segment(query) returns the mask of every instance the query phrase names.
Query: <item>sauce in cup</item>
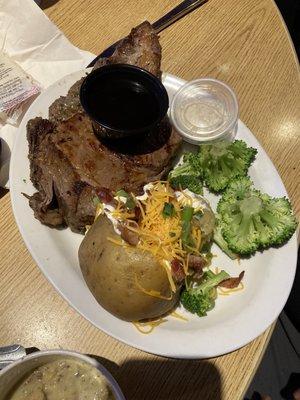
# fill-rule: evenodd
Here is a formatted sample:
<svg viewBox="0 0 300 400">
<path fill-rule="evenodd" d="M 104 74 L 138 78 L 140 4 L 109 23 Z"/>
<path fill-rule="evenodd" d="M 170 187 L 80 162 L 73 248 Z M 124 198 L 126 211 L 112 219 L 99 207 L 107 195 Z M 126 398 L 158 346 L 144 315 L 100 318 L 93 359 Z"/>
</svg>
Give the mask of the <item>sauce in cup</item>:
<svg viewBox="0 0 300 400">
<path fill-rule="evenodd" d="M 171 119 L 177 131 L 183 136 L 184 140 L 193 144 L 210 143 L 222 140 L 233 140 L 236 134 L 238 117 L 238 103 L 234 92 L 229 86 L 222 82 L 214 79 L 205 78 L 189 82 L 182 86 L 175 95 L 171 104 Z"/>
</svg>

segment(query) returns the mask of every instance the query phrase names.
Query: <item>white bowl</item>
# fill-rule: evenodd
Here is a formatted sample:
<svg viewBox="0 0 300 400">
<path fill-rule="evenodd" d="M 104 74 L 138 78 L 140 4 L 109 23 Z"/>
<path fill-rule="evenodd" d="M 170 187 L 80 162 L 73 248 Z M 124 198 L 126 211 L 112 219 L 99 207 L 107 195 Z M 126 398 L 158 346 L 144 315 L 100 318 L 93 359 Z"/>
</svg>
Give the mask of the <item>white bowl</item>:
<svg viewBox="0 0 300 400">
<path fill-rule="evenodd" d="M 116 400 L 126 400 L 118 384 L 113 377 L 104 366 L 94 359 L 76 352 L 64 350 L 47 350 L 45 351 L 39 351 L 14 362 L 0 371 L 0 400 L 7 400 L 7 396 L 14 386 L 24 378 L 26 374 L 43 365 L 61 358 L 71 358 L 90 364 L 101 372 L 105 377 L 110 385 L 113 394 Z"/>
</svg>

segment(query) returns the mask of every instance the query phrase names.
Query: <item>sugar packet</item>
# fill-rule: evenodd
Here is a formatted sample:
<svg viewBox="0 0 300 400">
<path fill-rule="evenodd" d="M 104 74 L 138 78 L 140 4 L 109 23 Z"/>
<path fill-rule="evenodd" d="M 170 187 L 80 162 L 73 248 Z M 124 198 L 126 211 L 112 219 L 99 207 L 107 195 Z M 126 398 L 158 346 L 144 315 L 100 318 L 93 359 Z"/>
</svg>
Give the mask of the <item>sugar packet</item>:
<svg viewBox="0 0 300 400">
<path fill-rule="evenodd" d="M 4 53 L 0 51 L 0 126 L 8 123 L 13 125 L 17 125 L 18 121 L 24 110 L 27 102 L 40 92 L 40 88 L 37 82 L 31 77 L 16 63 Z"/>
</svg>

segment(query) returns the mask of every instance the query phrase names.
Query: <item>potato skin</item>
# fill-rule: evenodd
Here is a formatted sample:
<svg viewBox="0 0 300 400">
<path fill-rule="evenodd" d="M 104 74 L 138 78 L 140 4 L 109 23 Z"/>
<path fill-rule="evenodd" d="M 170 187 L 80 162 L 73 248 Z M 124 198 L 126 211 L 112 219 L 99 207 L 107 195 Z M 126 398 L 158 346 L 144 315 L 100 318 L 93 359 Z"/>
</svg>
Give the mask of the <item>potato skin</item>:
<svg viewBox="0 0 300 400">
<path fill-rule="evenodd" d="M 136 279 L 143 288 L 160 292 L 162 296 L 167 297 L 171 295 L 170 284 L 165 270 L 149 252 L 144 252 L 134 247 L 126 248 L 117 245 L 107 240 L 107 236 L 119 240 L 121 239 L 115 232 L 112 223 L 107 217 L 102 215 L 95 222 L 87 233 L 79 248 L 79 262 L 85 280 L 89 288 L 96 299 L 107 311 L 120 318 L 127 321 L 136 321 L 161 316 L 175 307 L 179 297 L 179 288 L 172 296 L 171 300 L 160 299 L 143 293 L 136 284 Z"/>
</svg>

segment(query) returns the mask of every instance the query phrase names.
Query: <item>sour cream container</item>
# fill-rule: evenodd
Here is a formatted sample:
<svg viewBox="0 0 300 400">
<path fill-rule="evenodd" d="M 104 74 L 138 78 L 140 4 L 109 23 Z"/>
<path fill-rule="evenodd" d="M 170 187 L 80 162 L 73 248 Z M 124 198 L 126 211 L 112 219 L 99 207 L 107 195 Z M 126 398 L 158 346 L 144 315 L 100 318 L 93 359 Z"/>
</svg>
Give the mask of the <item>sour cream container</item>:
<svg viewBox="0 0 300 400">
<path fill-rule="evenodd" d="M 181 87 L 176 93 L 170 105 L 170 117 L 175 128 L 182 136 L 185 141 L 194 144 L 212 143 L 222 140 L 227 140 L 232 141 L 236 137 L 238 118 L 238 102 L 235 93 L 228 85 L 221 81 L 211 78 L 204 78 L 188 82 Z"/>
</svg>

